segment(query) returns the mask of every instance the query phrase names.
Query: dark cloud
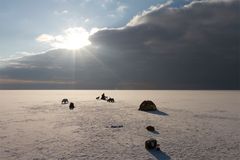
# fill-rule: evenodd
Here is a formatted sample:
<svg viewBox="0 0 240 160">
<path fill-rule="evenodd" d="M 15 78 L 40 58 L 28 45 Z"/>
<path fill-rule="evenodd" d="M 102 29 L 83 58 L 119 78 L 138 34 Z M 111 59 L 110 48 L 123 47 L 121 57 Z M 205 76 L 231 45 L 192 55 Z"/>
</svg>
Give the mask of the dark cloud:
<svg viewBox="0 0 240 160">
<path fill-rule="evenodd" d="M 184 7 L 178 8 L 171 8 L 169 5 L 156 7 L 132 19 L 125 27 L 118 29 L 106 29 L 98 32 L 91 36 L 92 46 L 87 47 L 76 52 L 65 50 L 54 50 L 41 55 L 29 56 L 20 59 L 9 61 L 7 66 L 0 70 L 1 79 L 28 80 L 36 80 L 38 83 L 31 83 L 30 88 L 62 88 L 93 89 L 105 88 L 110 89 L 120 88 L 129 89 L 240 89 L 240 68 L 239 64 L 240 50 L 240 23 L 238 19 L 240 15 L 240 2 L 236 0 L 227 2 L 221 1 L 196 1 Z M 13 84 L 2 83 L 1 88 L 6 88 L 22 87 L 22 83 L 17 86 L 15 80 Z M 66 82 L 66 86 L 61 83 L 54 86 L 51 81 L 57 81 Z M 39 79 L 45 82 L 39 85 Z M 45 84 L 49 81 L 49 85 Z"/>
</svg>

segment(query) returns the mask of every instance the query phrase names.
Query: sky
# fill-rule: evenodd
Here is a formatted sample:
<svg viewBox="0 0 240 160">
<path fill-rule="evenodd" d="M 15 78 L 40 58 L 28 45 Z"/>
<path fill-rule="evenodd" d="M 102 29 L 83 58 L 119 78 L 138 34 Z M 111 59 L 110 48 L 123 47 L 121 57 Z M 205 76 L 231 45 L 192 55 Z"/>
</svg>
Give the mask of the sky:
<svg viewBox="0 0 240 160">
<path fill-rule="evenodd" d="M 240 5 L 238 0 L 130 0 L 123 1 L 111 0 L 52 0 L 40 1 L 26 0 L 16 1 L 0 0 L 0 85 L 0 89 L 240 89 L 240 83 L 240 24 L 239 20 L 240 12 Z"/>
<path fill-rule="evenodd" d="M 23 54 L 41 52 L 49 49 L 49 46 L 39 43 L 34 39 L 42 34 L 52 34 L 57 35 L 61 34 L 66 30 L 70 28 L 81 27 L 90 32 L 92 28 L 105 28 L 103 27 L 111 28 L 124 26 L 132 17 L 153 5 L 162 3 L 166 0 L 120 0 L 48 0 L 43 0 L 39 1 L 31 0 L 0 0 L 0 19 L 1 23 L 0 28 L 0 57 L 4 58 L 16 56 L 22 53 Z"/>
</svg>

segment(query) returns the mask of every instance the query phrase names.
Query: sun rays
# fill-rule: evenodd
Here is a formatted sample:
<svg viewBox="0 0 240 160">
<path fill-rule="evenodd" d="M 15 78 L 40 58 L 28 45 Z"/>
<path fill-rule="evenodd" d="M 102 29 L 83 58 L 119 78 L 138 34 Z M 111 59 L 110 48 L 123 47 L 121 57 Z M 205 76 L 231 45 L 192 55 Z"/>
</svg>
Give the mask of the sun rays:
<svg viewBox="0 0 240 160">
<path fill-rule="evenodd" d="M 75 27 L 71 28 L 65 29 L 62 35 L 52 36 L 54 35 L 44 34 L 38 36 L 36 40 L 40 42 L 46 43 L 50 45 L 55 48 L 67 49 L 72 50 L 76 50 L 82 48 L 91 44 L 91 43 L 89 40 L 90 33 L 83 28 L 81 27 Z"/>
</svg>

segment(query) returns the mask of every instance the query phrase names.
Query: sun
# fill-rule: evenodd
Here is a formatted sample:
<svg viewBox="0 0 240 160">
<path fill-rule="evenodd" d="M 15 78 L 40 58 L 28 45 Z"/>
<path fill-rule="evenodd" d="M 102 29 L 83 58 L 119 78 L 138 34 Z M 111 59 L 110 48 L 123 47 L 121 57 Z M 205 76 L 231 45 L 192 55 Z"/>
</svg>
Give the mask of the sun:
<svg viewBox="0 0 240 160">
<path fill-rule="evenodd" d="M 56 48 L 60 48 L 72 50 L 76 50 L 82 48 L 91 44 L 91 42 L 89 40 L 89 36 L 90 36 L 89 32 L 88 32 L 83 28 L 79 27 L 77 28 L 69 28 L 65 30 L 63 35 L 56 36 L 55 39 L 55 43 L 53 44 Z"/>
<path fill-rule="evenodd" d="M 57 49 L 61 48 L 62 49 L 76 50 L 82 48 L 86 46 L 91 45 L 91 43 L 89 40 L 89 36 L 97 31 L 96 29 L 90 32 L 88 32 L 85 28 L 81 27 L 72 27 L 63 31 L 63 33 L 59 35 L 53 36 L 55 35 L 46 34 L 42 34 L 35 39 L 39 42 L 42 42 L 48 44 L 54 48 Z"/>
<path fill-rule="evenodd" d="M 77 28 L 71 29 L 71 28 L 65 31 L 65 33 L 66 35 L 63 41 L 62 40 L 62 44 L 63 48 L 75 50 L 75 49 L 79 49 L 86 46 L 91 44 L 91 42 L 89 40 L 89 34 L 85 29 L 81 28 Z"/>
</svg>

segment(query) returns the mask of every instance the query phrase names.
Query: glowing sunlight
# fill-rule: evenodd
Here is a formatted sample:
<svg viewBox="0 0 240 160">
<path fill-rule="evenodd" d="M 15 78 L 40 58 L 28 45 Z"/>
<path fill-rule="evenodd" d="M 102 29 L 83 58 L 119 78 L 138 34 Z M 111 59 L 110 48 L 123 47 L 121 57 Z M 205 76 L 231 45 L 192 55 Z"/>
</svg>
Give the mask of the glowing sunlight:
<svg viewBox="0 0 240 160">
<path fill-rule="evenodd" d="M 48 34 L 43 34 L 38 37 L 37 36 L 37 41 L 47 43 L 51 45 L 52 47 L 56 48 L 60 48 L 74 50 L 79 49 L 86 46 L 91 44 L 90 40 L 89 42 L 89 37 L 90 33 L 83 28 L 81 27 L 76 27 L 72 28 L 65 29 L 62 35 L 53 36 Z"/>
</svg>

